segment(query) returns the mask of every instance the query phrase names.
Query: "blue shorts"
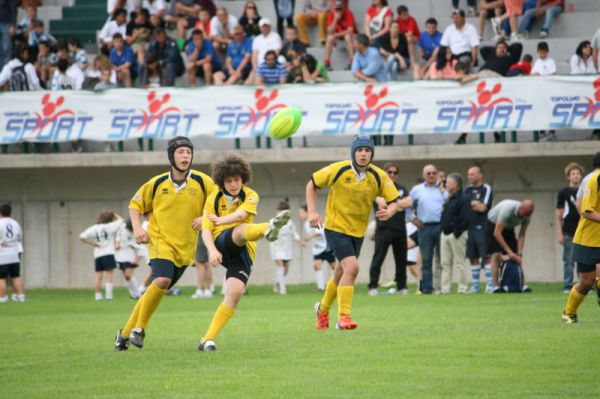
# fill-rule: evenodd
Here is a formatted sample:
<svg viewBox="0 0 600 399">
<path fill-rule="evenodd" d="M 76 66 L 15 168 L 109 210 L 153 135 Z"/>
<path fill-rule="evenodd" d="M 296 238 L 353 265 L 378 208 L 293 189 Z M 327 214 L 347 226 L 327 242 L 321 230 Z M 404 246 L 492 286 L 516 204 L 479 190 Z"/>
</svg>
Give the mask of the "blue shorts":
<svg viewBox="0 0 600 399">
<path fill-rule="evenodd" d="M 355 256 L 357 259 L 359 256 L 363 241 L 363 237 L 355 237 L 341 233 L 325 229 L 325 235 L 327 243 L 327 250 L 335 253 L 336 258 L 340 261 L 347 257 Z"/>
<path fill-rule="evenodd" d="M 95 259 L 95 271 L 97 272 L 106 271 L 110 271 L 116 268 L 116 262 L 114 256 L 115 255 L 107 255 L 96 258 Z"/>
<path fill-rule="evenodd" d="M 596 271 L 596 264 L 600 264 L 600 247 L 589 247 L 574 243 L 573 246 L 572 261 L 577 263 L 577 269 L 578 273 L 588 273 Z"/>
<path fill-rule="evenodd" d="M 252 270 L 253 263 L 248 251 L 246 245 L 240 247 L 235 244 L 232 237 L 233 227 L 222 232 L 215 241 L 215 245 L 217 249 L 222 255 L 222 264 L 227 270 L 226 275 L 226 279 L 231 278 L 235 278 L 240 280 L 246 285 L 248 281 Z"/>
<path fill-rule="evenodd" d="M 320 260 L 329 262 L 331 264 L 336 261 L 335 260 L 335 253 L 332 251 L 328 251 L 326 248 L 326 250 L 317 255 L 313 255 L 313 259 L 316 260 Z"/>
<path fill-rule="evenodd" d="M 20 263 L 11 263 L 13 264 L 8 264 L 0 265 L 0 279 L 15 278 L 20 277 Z"/>
<path fill-rule="evenodd" d="M 159 277 L 169 278 L 171 282 L 168 288 L 169 289 L 174 286 L 184 273 L 187 266 L 177 267 L 172 261 L 165 259 L 160 259 L 156 258 L 150 260 L 149 264 L 152 270 L 151 281 Z"/>
<path fill-rule="evenodd" d="M 119 269 L 123 271 L 127 269 L 136 268 L 138 267 L 138 265 L 130 262 L 118 262 L 118 265 Z"/>
</svg>

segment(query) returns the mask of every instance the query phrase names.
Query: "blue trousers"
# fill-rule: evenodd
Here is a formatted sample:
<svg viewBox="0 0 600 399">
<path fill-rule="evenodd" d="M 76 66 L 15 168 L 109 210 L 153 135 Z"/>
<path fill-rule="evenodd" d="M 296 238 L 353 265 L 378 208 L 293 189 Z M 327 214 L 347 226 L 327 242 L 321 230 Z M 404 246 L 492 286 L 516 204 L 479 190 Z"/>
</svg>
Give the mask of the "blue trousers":
<svg viewBox="0 0 600 399">
<path fill-rule="evenodd" d="M 439 258 L 441 230 L 439 224 L 425 224 L 419 230 L 419 246 L 422 257 L 422 263 L 421 291 L 425 294 L 431 294 L 433 291 L 433 271 L 432 266 L 435 253 Z"/>
</svg>

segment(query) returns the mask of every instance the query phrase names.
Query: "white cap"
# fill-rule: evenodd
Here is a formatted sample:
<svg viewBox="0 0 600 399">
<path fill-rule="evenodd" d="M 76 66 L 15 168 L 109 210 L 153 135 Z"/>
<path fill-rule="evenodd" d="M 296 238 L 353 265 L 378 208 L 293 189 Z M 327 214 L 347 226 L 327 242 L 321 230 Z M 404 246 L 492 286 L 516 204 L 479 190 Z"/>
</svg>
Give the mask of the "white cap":
<svg viewBox="0 0 600 399">
<path fill-rule="evenodd" d="M 271 26 L 271 23 L 269 19 L 267 18 L 261 18 L 259 22 L 259 27 L 261 27 L 267 25 Z"/>
</svg>

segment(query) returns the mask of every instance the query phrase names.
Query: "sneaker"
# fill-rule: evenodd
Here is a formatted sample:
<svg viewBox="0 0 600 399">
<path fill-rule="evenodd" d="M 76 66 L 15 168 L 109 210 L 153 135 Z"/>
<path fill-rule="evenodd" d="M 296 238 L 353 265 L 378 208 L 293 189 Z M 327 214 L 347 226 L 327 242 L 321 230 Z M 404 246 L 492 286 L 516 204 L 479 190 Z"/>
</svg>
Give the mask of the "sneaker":
<svg viewBox="0 0 600 399">
<path fill-rule="evenodd" d="M 506 292 L 502 289 L 504 288 L 498 287 L 494 287 L 492 293 L 495 294 L 499 294 L 504 293 Z"/>
<path fill-rule="evenodd" d="M 564 289 L 563 292 L 563 294 L 569 294 L 570 293 L 570 289 Z"/>
<path fill-rule="evenodd" d="M 398 293 L 398 292 L 397 288 L 393 287 L 392 287 L 388 289 L 387 293 L 390 295 L 394 295 Z"/>
<path fill-rule="evenodd" d="M 526 285 L 524 285 L 521 292 L 524 293 L 530 293 L 532 292 L 531 288 L 530 288 Z"/>
<path fill-rule="evenodd" d="M 287 295 L 287 289 L 285 286 L 283 287 L 279 290 L 279 294 L 282 295 Z"/>
<path fill-rule="evenodd" d="M 198 350 L 206 352 L 214 352 L 216 351 L 216 347 L 215 342 L 211 340 L 208 340 L 203 342 L 201 341 L 198 346 Z"/>
<path fill-rule="evenodd" d="M 494 293 L 494 288 L 491 286 L 486 286 L 485 292 L 486 294 L 490 294 Z"/>
<path fill-rule="evenodd" d="M 567 314 L 563 313 L 561 318 L 564 323 L 567 324 L 573 324 L 578 323 L 578 318 L 576 314 Z"/>
<path fill-rule="evenodd" d="M 129 342 L 133 345 L 139 348 L 143 348 L 144 343 L 145 333 L 144 329 L 140 328 L 134 328 L 131 332 L 129 338 Z"/>
<path fill-rule="evenodd" d="M 477 16 L 477 12 L 474 7 L 469 7 L 468 12 L 467 10 L 467 15 L 468 17 L 472 17 Z"/>
<path fill-rule="evenodd" d="M 328 71 L 333 71 L 332 66 L 331 68 L 331 64 L 327 63 L 326 62 L 325 66 Z"/>
<path fill-rule="evenodd" d="M 99 301 L 103 300 L 103 297 L 101 293 L 95 293 L 95 301 Z"/>
<path fill-rule="evenodd" d="M 124 351 L 128 349 L 129 345 L 129 339 L 126 337 L 121 335 L 121 330 L 116 331 L 114 351 Z"/>
<path fill-rule="evenodd" d="M 502 30 L 501 27 L 501 22 L 498 17 L 495 17 L 490 20 L 492 25 L 493 30 L 497 35 L 501 35 Z"/>
<path fill-rule="evenodd" d="M 213 291 L 209 289 L 205 289 L 203 294 L 204 296 L 204 298 L 212 298 L 214 296 Z"/>
<path fill-rule="evenodd" d="M 409 290 L 406 288 L 404 288 L 400 290 L 397 292 L 401 295 L 407 295 L 409 294 Z"/>
<path fill-rule="evenodd" d="M 393 287 L 397 285 L 396 281 L 395 280 L 391 280 L 385 283 L 380 284 L 381 287 L 384 288 L 388 289 Z"/>
<path fill-rule="evenodd" d="M 519 42 L 523 41 L 523 37 L 520 34 L 513 32 L 510 37 L 510 42 Z"/>
<path fill-rule="evenodd" d="M 269 221 L 269 227 L 265 233 L 265 237 L 269 242 L 273 242 L 277 240 L 280 229 L 287 224 L 291 216 L 290 210 L 284 210 L 279 212 L 276 216 Z"/>
<path fill-rule="evenodd" d="M 343 315 L 336 325 L 336 329 L 341 330 L 347 330 L 356 329 L 358 325 L 355 321 L 353 321 L 349 315 Z"/>
<path fill-rule="evenodd" d="M 539 36 L 540 39 L 543 39 L 547 37 L 548 35 L 548 31 L 544 30 L 541 30 Z"/>
<path fill-rule="evenodd" d="M 7 303 L 9 301 L 9 297 L 7 296 L 2 296 L 4 297 L 0 297 L 0 303 Z"/>
<path fill-rule="evenodd" d="M 167 293 L 168 296 L 177 296 L 182 294 L 182 290 L 179 288 L 172 288 L 168 290 Z"/>
<path fill-rule="evenodd" d="M 18 294 L 17 297 L 18 302 L 25 302 L 26 300 L 26 295 L 24 294 Z"/>
<path fill-rule="evenodd" d="M 11 301 L 16 302 L 20 301 L 18 299 L 18 295 L 15 293 L 14 292 L 11 296 Z"/>
<path fill-rule="evenodd" d="M 317 302 L 314 306 L 314 310 L 317 317 L 316 325 L 316 329 L 321 330 L 327 330 L 329 327 L 329 314 L 324 312 L 320 312 L 320 302 Z"/>
<path fill-rule="evenodd" d="M 377 296 L 378 294 L 378 290 L 375 288 L 373 288 L 368 290 L 368 295 L 371 296 Z"/>
<path fill-rule="evenodd" d="M 478 288 L 476 288 L 473 286 L 472 286 L 467 290 L 467 294 L 479 294 L 480 292 L 479 286 Z"/>
<path fill-rule="evenodd" d="M 463 285 L 459 285 L 457 292 L 459 294 L 466 294 L 467 292 L 467 286 Z"/>
<path fill-rule="evenodd" d="M 204 291 L 197 289 L 191 296 L 192 299 L 197 299 L 204 298 L 205 296 Z"/>
</svg>

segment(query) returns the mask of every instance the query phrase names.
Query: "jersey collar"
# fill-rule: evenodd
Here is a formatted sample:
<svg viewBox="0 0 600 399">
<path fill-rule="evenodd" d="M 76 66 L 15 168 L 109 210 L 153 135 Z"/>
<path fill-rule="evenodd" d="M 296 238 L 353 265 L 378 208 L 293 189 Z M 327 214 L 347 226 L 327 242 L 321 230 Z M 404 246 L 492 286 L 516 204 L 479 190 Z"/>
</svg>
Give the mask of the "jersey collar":
<svg viewBox="0 0 600 399">
<path fill-rule="evenodd" d="M 174 180 L 172 177 L 172 171 L 169 172 L 169 178 L 173 184 L 175 188 L 175 191 L 178 192 L 187 186 L 187 182 L 189 178 L 191 175 L 191 170 L 189 170 L 187 175 L 185 179 L 181 185 L 178 185 Z"/>
<path fill-rule="evenodd" d="M 355 166 L 354 162 L 352 162 L 351 165 L 352 168 L 355 173 L 356 177 L 356 182 L 358 183 L 364 179 L 366 178 L 367 174 L 366 172 L 360 172 Z"/>
</svg>

